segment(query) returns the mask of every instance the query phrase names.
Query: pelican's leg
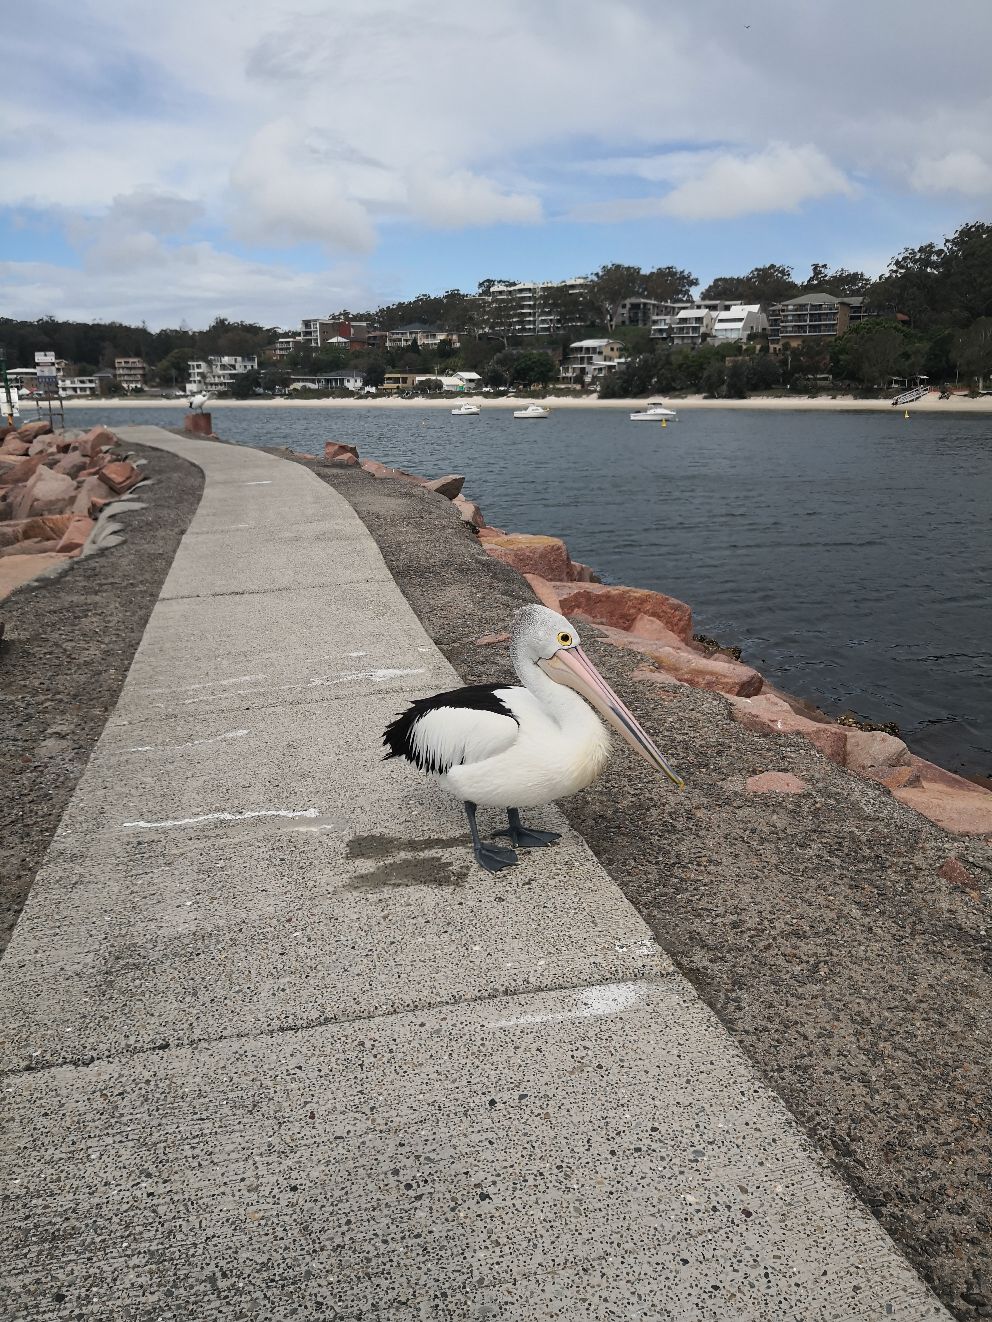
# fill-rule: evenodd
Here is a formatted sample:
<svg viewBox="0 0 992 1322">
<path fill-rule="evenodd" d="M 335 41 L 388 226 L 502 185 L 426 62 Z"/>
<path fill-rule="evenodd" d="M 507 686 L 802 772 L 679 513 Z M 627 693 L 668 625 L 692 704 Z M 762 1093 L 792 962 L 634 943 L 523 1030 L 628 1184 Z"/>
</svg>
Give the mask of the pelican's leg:
<svg viewBox="0 0 992 1322">
<path fill-rule="evenodd" d="M 465 800 L 464 805 L 472 837 L 475 858 L 479 865 L 491 874 L 516 864 L 518 860 L 515 852 L 511 849 L 504 849 L 481 842 L 476 822 L 476 804 Z"/>
<path fill-rule="evenodd" d="M 524 827 L 520 821 L 519 810 L 511 807 L 508 812 L 509 829 L 498 831 L 496 835 L 508 835 L 514 848 L 530 849 L 549 846 L 559 841 L 561 837 L 559 833 L 547 831 L 534 830 Z"/>
</svg>

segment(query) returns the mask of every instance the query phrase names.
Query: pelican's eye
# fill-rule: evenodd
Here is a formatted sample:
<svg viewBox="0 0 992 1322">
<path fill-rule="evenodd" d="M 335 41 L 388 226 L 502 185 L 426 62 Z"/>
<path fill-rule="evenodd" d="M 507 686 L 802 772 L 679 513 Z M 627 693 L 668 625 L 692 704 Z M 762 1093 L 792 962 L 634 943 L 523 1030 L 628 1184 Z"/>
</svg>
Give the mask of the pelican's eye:
<svg viewBox="0 0 992 1322">
<path fill-rule="evenodd" d="M 572 635 L 567 632 L 563 631 L 557 634 L 557 641 L 560 646 L 565 647 L 571 646 L 573 641 Z"/>
</svg>

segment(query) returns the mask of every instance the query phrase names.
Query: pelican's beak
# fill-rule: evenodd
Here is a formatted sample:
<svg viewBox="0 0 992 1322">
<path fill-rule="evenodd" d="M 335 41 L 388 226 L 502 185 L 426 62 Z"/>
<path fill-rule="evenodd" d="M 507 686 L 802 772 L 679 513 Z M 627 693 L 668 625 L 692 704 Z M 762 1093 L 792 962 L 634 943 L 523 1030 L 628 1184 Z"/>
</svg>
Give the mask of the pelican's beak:
<svg viewBox="0 0 992 1322">
<path fill-rule="evenodd" d="M 639 754 L 650 764 L 662 772 L 682 791 L 685 784 L 662 755 L 648 735 L 630 711 L 597 670 L 579 646 L 560 649 L 550 659 L 541 659 L 537 663 L 546 674 L 556 682 L 571 688 L 587 699 Z"/>
</svg>

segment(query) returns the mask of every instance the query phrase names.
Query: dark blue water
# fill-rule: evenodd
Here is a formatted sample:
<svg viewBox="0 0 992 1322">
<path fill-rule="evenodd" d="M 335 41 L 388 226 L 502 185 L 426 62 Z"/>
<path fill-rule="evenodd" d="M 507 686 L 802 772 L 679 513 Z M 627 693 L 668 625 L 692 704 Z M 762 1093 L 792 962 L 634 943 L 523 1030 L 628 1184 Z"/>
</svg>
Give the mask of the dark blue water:
<svg viewBox="0 0 992 1322">
<path fill-rule="evenodd" d="M 428 475 L 464 472 L 466 494 L 481 502 L 487 521 L 510 529 L 561 535 L 575 558 L 593 565 L 606 580 L 658 589 L 692 603 L 696 629 L 738 646 L 771 681 L 836 713 L 849 709 L 874 721 L 896 721 L 913 750 L 955 770 L 992 773 L 992 419 L 872 413 L 803 413 L 708 410 L 690 411 L 669 427 L 630 422 L 625 411 L 561 409 L 537 423 L 512 420 L 509 411 L 492 409 L 478 418 L 453 418 L 447 410 L 336 410 L 279 404 L 269 409 L 216 409 L 214 424 L 225 439 L 319 452 L 327 438 L 357 444 L 363 455 Z M 181 412 L 107 408 L 101 420 L 181 425 Z M 67 410 L 69 425 L 93 425 L 95 413 Z"/>
</svg>

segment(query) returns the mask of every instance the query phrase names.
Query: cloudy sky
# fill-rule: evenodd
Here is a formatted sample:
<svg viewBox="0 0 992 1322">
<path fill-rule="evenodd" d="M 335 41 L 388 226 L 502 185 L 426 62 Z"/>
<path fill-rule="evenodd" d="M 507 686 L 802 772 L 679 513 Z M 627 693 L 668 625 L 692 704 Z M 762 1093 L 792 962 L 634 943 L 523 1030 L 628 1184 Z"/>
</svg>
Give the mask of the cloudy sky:
<svg viewBox="0 0 992 1322">
<path fill-rule="evenodd" d="M 218 314 L 289 326 L 301 317 L 454 287 L 472 290 L 482 277 L 563 278 L 612 261 L 686 266 L 703 280 L 774 260 L 805 270 L 815 260 L 880 272 L 890 255 L 992 212 L 992 2 L 943 0 L 937 34 L 932 0 L 448 0 L 274 4 L 269 0 L 173 0 L 160 5 L 109 0 L 36 0 L 24 22 L 6 25 L 0 108 L 0 315 L 108 318 L 201 326 Z"/>
</svg>

